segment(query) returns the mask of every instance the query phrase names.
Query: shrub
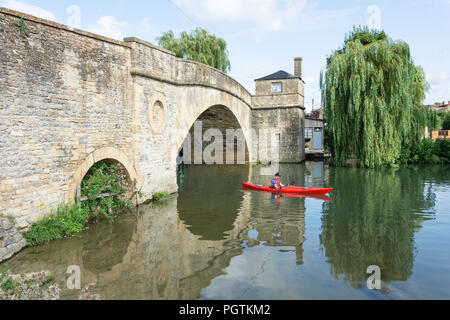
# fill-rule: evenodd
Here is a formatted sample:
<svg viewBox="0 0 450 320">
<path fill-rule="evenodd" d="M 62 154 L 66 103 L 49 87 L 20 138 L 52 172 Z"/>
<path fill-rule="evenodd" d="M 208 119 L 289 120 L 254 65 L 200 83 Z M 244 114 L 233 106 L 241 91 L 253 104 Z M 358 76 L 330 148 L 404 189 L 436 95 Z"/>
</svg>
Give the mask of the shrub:
<svg viewBox="0 0 450 320">
<path fill-rule="evenodd" d="M 400 156 L 397 162 L 401 164 L 429 164 L 446 163 L 450 163 L 450 140 L 446 139 L 442 139 L 432 140 L 428 138 L 413 143 L 403 144 Z"/>
<path fill-rule="evenodd" d="M 127 184 L 126 174 L 121 169 L 120 165 L 112 164 L 109 165 L 104 162 L 98 162 L 91 167 L 82 182 L 81 187 L 81 196 L 88 196 L 88 200 L 82 202 L 82 207 L 87 208 L 90 213 L 94 216 L 102 215 L 109 220 L 113 220 L 114 218 L 112 214 L 113 209 L 127 207 L 131 204 L 122 200 L 120 196 L 124 194 L 129 187 Z M 99 198 L 103 194 L 109 194 L 113 196 Z"/>
</svg>

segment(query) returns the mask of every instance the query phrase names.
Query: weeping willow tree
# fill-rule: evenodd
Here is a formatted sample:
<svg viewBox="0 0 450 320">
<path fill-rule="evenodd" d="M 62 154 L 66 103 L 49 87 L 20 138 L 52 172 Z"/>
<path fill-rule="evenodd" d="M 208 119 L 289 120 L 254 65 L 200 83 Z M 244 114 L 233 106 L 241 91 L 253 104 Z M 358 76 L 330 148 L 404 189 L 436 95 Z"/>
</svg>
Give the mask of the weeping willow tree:
<svg viewBox="0 0 450 320">
<path fill-rule="evenodd" d="M 184 32 L 181 33 L 179 38 L 176 38 L 172 31 L 165 32 L 162 36 L 157 38 L 159 45 L 164 48 L 175 52 L 177 57 L 197 61 L 209 65 L 226 73 L 231 69 L 230 62 L 228 58 L 227 44 L 225 40 L 214 35 L 209 34 L 207 30 L 201 28 L 197 28 L 190 33 Z"/>
<path fill-rule="evenodd" d="M 421 106 L 427 87 L 424 71 L 413 63 L 408 44 L 401 41 L 393 41 L 382 31 L 370 30 L 366 27 L 355 28 L 346 37 L 343 48 L 335 51 L 327 59 L 326 69 L 320 74 L 320 83 L 325 116 L 330 129 L 332 150 L 337 165 L 344 165 L 349 158 L 359 159 L 362 167 L 373 167 L 395 163 L 399 156 L 402 144 L 413 139 L 420 139 L 429 120 L 427 114 Z"/>
</svg>

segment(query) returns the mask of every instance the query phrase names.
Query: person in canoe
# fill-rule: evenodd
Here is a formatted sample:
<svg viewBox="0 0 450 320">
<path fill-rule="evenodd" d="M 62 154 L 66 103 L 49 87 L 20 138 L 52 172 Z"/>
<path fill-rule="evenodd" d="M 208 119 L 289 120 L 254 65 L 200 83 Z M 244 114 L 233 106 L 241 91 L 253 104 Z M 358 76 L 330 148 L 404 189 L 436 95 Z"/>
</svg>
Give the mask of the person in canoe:
<svg viewBox="0 0 450 320">
<path fill-rule="evenodd" d="M 280 179 L 281 177 L 282 176 L 278 173 L 277 172 L 273 178 L 272 178 L 270 187 L 273 189 L 277 190 L 281 190 L 281 189 L 286 186 L 282 184 Z"/>
</svg>

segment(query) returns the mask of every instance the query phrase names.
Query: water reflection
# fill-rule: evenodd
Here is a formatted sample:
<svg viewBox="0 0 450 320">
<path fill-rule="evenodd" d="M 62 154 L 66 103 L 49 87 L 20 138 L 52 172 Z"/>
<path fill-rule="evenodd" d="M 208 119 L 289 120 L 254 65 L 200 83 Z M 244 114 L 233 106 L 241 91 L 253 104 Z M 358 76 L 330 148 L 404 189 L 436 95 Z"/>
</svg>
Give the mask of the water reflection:
<svg viewBox="0 0 450 320">
<path fill-rule="evenodd" d="M 381 276 L 385 286 L 383 290 L 388 292 L 387 283 L 391 281 L 405 281 L 411 276 L 416 253 L 414 239 L 414 233 L 418 231 L 425 220 L 433 219 L 434 197 L 430 187 L 424 184 L 424 177 L 427 169 L 417 171 L 413 175 L 410 169 L 363 170 L 359 169 L 334 168 L 330 174 L 330 183 L 334 186 L 333 195 L 334 202 L 324 204 L 320 241 L 322 245 L 333 275 L 337 279 L 342 275 L 344 280 L 355 288 L 365 287 L 368 276 L 366 270 L 369 265 L 377 265 L 382 269 Z"/>
<path fill-rule="evenodd" d="M 321 162 L 312 162 L 302 165 L 281 165 L 279 169 L 285 183 L 293 182 L 308 187 L 334 187 L 329 197 L 307 195 L 295 196 L 242 190 L 241 183 L 247 181 L 258 184 L 270 184 L 271 175 L 263 175 L 263 166 L 191 166 L 185 168 L 179 195 L 169 200 L 138 207 L 121 214 L 113 225 L 106 221 L 89 225 L 89 229 L 71 238 L 59 240 L 39 247 L 25 249 L 7 263 L 16 273 L 51 269 L 57 282 L 65 283 L 67 266 L 80 265 L 83 284 L 95 283 L 102 299 L 204 299 L 360 298 L 389 296 L 392 290 L 385 285 L 382 296 L 365 288 L 367 279 L 366 268 L 373 264 L 380 266 L 383 283 L 391 286 L 392 281 L 408 282 L 412 277 L 418 251 L 415 237 L 425 221 L 435 218 L 437 189 L 444 196 L 448 191 L 449 171 L 441 168 L 384 170 L 363 170 L 340 168 L 328 168 Z M 77 299 L 78 292 L 63 290 L 62 298 Z M 438 229 L 440 238 L 448 240 L 448 232 Z"/>
<path fill-rule="evenodd" d="M 245 165 L 239 166 L 222 165 L 212 166 L 194 166 L 185 167 L 181 180 L 177 207 L 181 219 L 188 227 L 191 232 L 204 240 L 224 240 L 227 233 L 233 229 L 233 224 L 237 217 L 242 201 L 243 195 L 240 189 L 241 183 L 247 180 L 249 175 L 249 167 Z"/>
</svg>

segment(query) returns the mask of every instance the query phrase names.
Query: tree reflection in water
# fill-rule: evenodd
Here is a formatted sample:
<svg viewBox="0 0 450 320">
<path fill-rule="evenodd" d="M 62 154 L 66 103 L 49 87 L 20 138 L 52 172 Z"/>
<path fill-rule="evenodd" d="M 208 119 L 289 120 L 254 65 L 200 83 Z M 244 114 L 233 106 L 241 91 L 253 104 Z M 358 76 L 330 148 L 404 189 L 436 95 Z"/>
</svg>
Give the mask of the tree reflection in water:
<svg viewBox="0 0 450 320">
<path fill-rule="evenodd" d="M 410 169 L 383 169 L 373 170 L 341 168 L 333 168 L 330 173 L 330 183 L 333 187 L 333 203 L 324 203 L 323 207 L 322 228 L 320 239 L 327 261 L 331 266 L 331 272 L 337 280 L 341 275 L 345 281 L 355 288 L 364 287 L 369 276 L 366 272 L 368 265 L 378 265 L 381 269 L 381 278 L 384 284 L 383 291 L 388 292 L 387 282 L 392 281 L 406 281 L 412 274 L 415 255 L 414 233 L 420 229 L 423 221 L 433 219 L 433 210 L 435 198 L 431 188 L 431 184 L 425 184 L 428 169 L 416 170 L 413 175 Z"/>
</svg>

